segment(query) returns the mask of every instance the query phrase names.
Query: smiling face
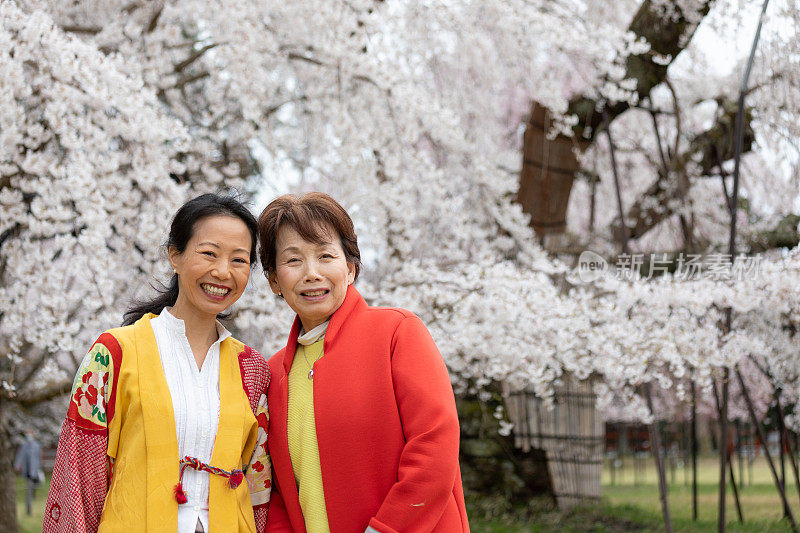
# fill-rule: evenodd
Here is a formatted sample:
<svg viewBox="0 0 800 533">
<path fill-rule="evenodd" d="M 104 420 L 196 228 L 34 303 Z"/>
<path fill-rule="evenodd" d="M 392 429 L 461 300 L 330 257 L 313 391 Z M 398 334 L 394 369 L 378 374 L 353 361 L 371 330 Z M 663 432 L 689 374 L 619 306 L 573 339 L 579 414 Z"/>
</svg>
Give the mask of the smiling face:
<svg viewBox="0 0 800 533">
<path fill-rule="evenodd" d="M 177 272 L 179 283 L 179 294 L 172 313 L 177 317 L 184 319 L 194 316 L 204 318 L 214 317 L 238 300 L 246 287 L 250 272 L 250 252 L 253 245 L 250 232 L 243 221 L 235 217 L 220 215 L 215 215 L 201 219 L 195 223 L 194 232 L 184 251 L 180 252 L 174 248 L 169 249 L 170 262 Z"/>
<path fill-rule="evenodd" d="M 355 266 L 347 262 L 339 237 L 331 226 L 326 227 L 320 243 L 307 241 L 291 226 L 283 226 L 277 231 L 276 248 L 276 265 L 268 277 L 271 289 L 276 294 L 281 294 L 286 302 L 299 317 L 306 332 L 328 320 L 344 301 L 348 286 L 353 282 L 355 275 Z"/>
</svg>

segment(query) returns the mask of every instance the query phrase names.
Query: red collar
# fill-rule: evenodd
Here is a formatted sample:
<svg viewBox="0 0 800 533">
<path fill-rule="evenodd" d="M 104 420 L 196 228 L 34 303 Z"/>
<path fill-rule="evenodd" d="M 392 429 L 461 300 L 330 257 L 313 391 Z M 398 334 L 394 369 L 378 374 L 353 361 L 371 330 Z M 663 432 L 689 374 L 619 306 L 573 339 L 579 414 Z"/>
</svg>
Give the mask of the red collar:
<svg viewBox="0 0 800 533">
<path fill-rule="evenodd" d="M 341 330 L 346 320 L 351 314 L 355 310 L 368 307 L 366 302 L 352 284 L 348 288 L 344 301 L 331 317 L 329 325 L 326 332 L 322 351 L 327 352 L 329 347 L 335 340 L 338 334 Z M 297 345 L 297 341 L 301 327 L 299 316 L 296 316 L 292 327 L 284 353 L 283 365 L 287 376 L 290 371 Z"/>
</svg>

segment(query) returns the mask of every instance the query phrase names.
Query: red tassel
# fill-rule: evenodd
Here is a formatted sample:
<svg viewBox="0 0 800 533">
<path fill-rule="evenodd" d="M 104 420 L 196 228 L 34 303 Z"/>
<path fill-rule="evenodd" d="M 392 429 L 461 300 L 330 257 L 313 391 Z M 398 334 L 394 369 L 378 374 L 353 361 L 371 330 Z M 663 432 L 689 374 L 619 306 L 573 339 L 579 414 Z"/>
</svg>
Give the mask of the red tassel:
<svg viewBox="0 0 800 533">
<path fill-rule="evenodd" d="M 184 490 L 181 481 L 175 485 L 174 490 L 174 495 L 176 500 L 179 504 L 183 504 L 187 503 L 188 499 Z"/>
<path fill-rule="evenodd" d="M 241 470 L 236 470 L 231 473 L 229 480 L 230 487 L 235 489 L 242 482 L 243 478 L 243 474 Z"/>
</svg>

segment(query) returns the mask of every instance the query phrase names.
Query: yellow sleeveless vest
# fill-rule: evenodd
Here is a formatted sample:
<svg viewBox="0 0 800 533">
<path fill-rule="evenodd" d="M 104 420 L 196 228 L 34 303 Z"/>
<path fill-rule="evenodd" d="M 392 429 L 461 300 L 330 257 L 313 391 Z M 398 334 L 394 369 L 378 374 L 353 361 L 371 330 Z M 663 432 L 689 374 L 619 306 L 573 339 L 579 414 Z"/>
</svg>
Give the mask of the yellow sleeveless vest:
<svg viewBox="0 0 800 533">
<path fill-rule="evenodd" d="M 173 490 L 179 479 L 179 455 L 172 402 L 150 321 L 154 315 L 148 314 L 132 325 L 108 331 L 120 342 L 123 355 L 115 394 L 116 402 L 115 414 L 108 426 L 108 455 L 114 459 L 114 474 L 105 502 L 99 529 L 99 533 L 145 531 L 174 533 L 177 529 L 177 504 Z M 247 465 L 257 439 L 257 424 L 242 386 L 238 355 L 244 347 L 242 343 L 230 337 L 220 344 L 220 376 L 219 381 L 220 403 L 219 423 L 210 464 L 230 471 Z M 247 483 L 242 483 L 235 489 L 231 489 L 226 478 L 211 474 L 209 490 L 209 533 L 255 532 L 255 522 Z"/>
</svg>

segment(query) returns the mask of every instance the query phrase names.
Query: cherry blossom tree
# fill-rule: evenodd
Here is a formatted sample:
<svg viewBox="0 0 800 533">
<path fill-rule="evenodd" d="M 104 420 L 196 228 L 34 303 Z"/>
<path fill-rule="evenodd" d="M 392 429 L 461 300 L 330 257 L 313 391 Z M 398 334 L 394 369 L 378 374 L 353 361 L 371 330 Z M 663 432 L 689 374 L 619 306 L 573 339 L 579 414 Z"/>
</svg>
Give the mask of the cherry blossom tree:
<svg viewBox="0 0 800 533">
<path fill-rule="evenodd" d="M 188 189 L 167 177 L 190 145 L 185 127 L 162 112 L 155 94 L 142 86 L 141 80 L 126 74 L 121 62 L 56 29 L 47 15 L 41 12 L 25 13 L 11 2 L 0 3 L 3 79 L 0 83 L 1 140 L 0 191 L 0 299 L 4 304 L 0 317 L 0 381 L 0 456 L 3 493 L 0 515 L 14 517 L 12 450 L 8 422 L 19 407 L 31 406 L 69 391 L 79 356 L 99 330 L 119 322 L 119 303 L 132 295 L 143 281 L 162 269 L 157 252 L 169 217 Z"/>
<path fill-rule="evenodd" d="M 604 277 L 587 284 L 578 278 L 571 254 L 545 251 L 517 201 L 525 125 L 533 100 L 556 116 L 554 136 L 575 131 L 586 101 L 615 112 L 608 128 L 616 147 L 626 225 L 640 230 L 631 244 L 635 251 L 701 252 L 721 249 L 728 213 L 720 184 L 730 170 L 729 157 L 707 159 L 731 113 L 726 106 L 737 90 L 738 74 L 712 75 L 693 33 L 705 24 L 726 32 L 753 0 L 613 2 L 546 1 L 440 2 L 357 0 L 279 2 L 184 0 L 168 2 L 18 0 L 1 3 L 0 154 L 0 344 L 1 416 L 20 418 L 24 409 L 68 390 L 77 359 L 101 330 L 116 325 L 129 298 L 147 293 L 150 280 L 163 279 L 167 266 L 160 249 L 169 215 L 189 194 L 231 186 L 268 197 L 275 191 L 327 190 L 337 197 L 354 217 L 366 264 L 358 288 L 374 303 L 405 306 L 418 313 L 429 326 L 449 366 L 456 392 L 486 396 L 501 382 L 514 389 L 530 386 L 545 399 L 565 375 L 594 379 L 601 406 L 625 406 L 618 416 L 647 421 L 653 417 L 639 391 L 647 383 L 676 411 L 686 399 L 688 381 L 695 380 L 711 406 L 712 380 L 720 368 L 763 368 L 769 376 L 749 377 L 760 410 L 772 401 L 762 382 L 779 385 L 785 397 L 798 394 L 798 371 L 792 350 L 797 321 L 797 252 L 765 259 L 760 276 L 733 280 L 686 280 L 667 274 L 652 280 Z M 773 247 L 764 236 L 796 210 L 797 42 L 777 20 L 800 20 L 796 5 L 778 0 L 767 24 L 750 103 L 752 142 L 744 166 L 743 248 Z M 616 253 L 620 217 L 607 138 L 593 116 L 578 129 L 594 140 L 578 159 L 581 172 L 570 198 L 565 252 L 590 248 L 610 258 Z M 267 355 L 283 344 L 290 316 L 254 271 L 252 286 L 234 310 L 233 328 Z M 682 21 L 674 50 L 655 52 L 637 14 L 646 3 L 661 19 Z M 645 56 L 663 80 L 645 88 L 635 74 L 635 61 Z M 735 312 L 733 333 L 722 335 L 719 326 L 724 307 Z M 4 461 L 10 448 L 7 423 L 0 431 Z M 796 412 L 786 418 L 798 428 Z"/>
</svg>

